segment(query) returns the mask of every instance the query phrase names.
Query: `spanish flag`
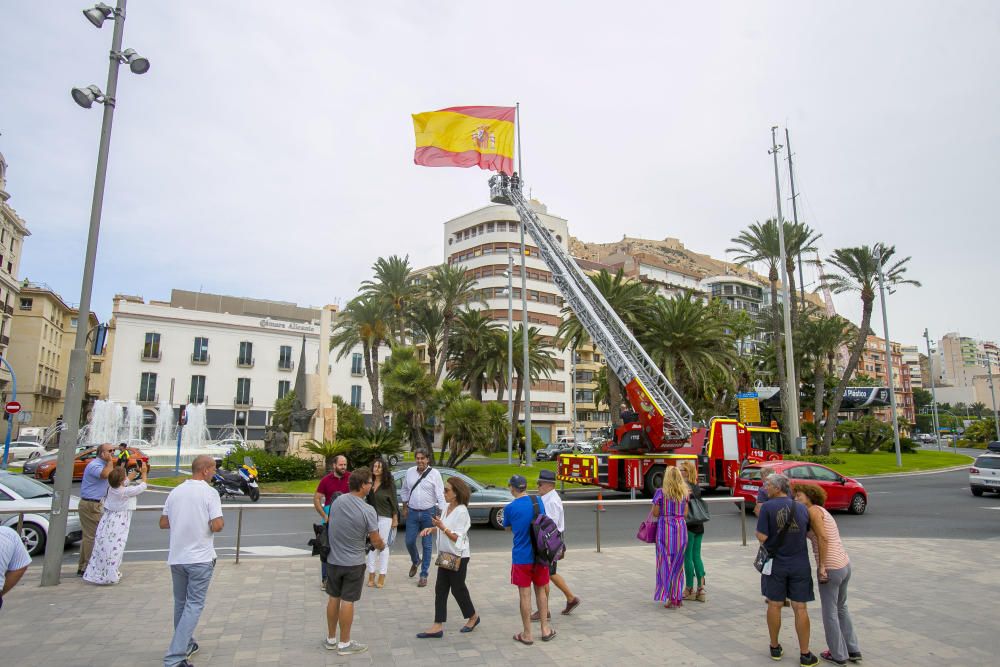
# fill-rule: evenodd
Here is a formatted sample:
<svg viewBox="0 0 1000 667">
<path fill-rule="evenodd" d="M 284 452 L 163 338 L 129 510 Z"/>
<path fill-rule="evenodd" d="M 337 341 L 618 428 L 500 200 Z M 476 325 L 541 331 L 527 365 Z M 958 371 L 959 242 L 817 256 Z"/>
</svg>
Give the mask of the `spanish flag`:
<svg viewBox="0 0 1000 667">
<path fill-rule="evenodd" d="M 432 167 L 469 167 L 478 166 L 482 169 L 498 171 L 511 175 L 513 170 L 515 107 L 465 106 L 420 113 L 412 115 L 416 141 L 414 164 Z"/>
</svg>

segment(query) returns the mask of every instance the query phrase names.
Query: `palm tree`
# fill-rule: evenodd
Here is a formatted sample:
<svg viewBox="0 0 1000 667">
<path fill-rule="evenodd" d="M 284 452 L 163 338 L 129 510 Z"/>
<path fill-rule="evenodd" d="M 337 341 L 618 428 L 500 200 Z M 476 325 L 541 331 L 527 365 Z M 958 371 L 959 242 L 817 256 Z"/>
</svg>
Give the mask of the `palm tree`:
<svg viewBox="0 0 1000 667">
<path fill-rule="evenodd" d="M 838 271 L 821 277 L 834 293 L 856 292 L 860 295 L 862 306 L 862 320 L 844 373 L 832 397 L 828 418 L 825 427 L 820 454 L 828 454 L 836 432 L 837 418 L 844 392 L 859 362 L 869 333 L 878 279 L 879 263 L 878 254 L 881 253 L 882 271 L 885 283 L 890 286 L 908 284 L 920 287 L 920 282 L 904 278 L 909 257 L 893 261 L 896 247 L 877 244 L 873 247 L 865 246 L 836 249 L 826 262 Z"/>
<path fill-rule="evenodd" d="M 797 306 L 796 283 L 795 285 L 796 258 L 805 253 L 818 251 L 815 244 L 823 235 L 817 233 L 804 223 L 791 223 L 784 221 L 784 228 L 786 259 L 786 268 L 789 284 L 791 320 L 793 328 L 797 325 L 798 310 L 804 311 L 806 306 L 804 302 Z"/>
<path fill-rule="evenodd" d="M 976 401 L 969 406 L 969 410 L 978 418 L 982 418 L 983 414 L 987 409 L 987 407 L 984 403 Z"/>
<path fill-rule="evenodd" d="M 379 392 L 379 351 L 381 346 L 389 342 L 390 334 L 386 311 L 381 301 L 375 297 L 362 295 L 351 300 L 338 315 L 330 343 L 331 349 L 338 349 L 337 360 L 343 359 L 359 344 L 362 348 L 365 372 L 372 393 L 372 416 L 374 424 L 379 425 L 383 423 L 384 412 Z"/>
<path fill-rule="evenodd" d="M 437 372 L 440 346 L 445 326 L 443 313 L 437 305 L 429 301 L 421 299 L 412 304 L 408 312 L 408 318 L 410 333 L 414 343 L 424 343 L 426 346 L 431 376 L 437 377 Z"/>
<path fill-rule="evenodd" d="M 484 404 L 486 411 L 486 421 L 488 436 L 482 448 L 489 453 L 497 451 L 501 449 L 501 444 L 506 443 L 508 435 L 510 432 L 510 424 L 506 407 L 502 402 L 490 402 Z"/>
<path fill-rule="evenodd" d="M 366 280 L 361 283 L 361 296 L 368 297 L 382 304 L 386 309 L 386 318 L 392 335 L 389 341 L 393 344 L 403 344 L 405 331 L 405 316 L 411 302 L 417 294 L 417 287 L 412 278 L 412 269 L 407 256 L 403 258 L 394 255 L 387 258 L 378 258 L 372 268 L 375 273 L 374 280 Z"/>
<path fill-rule="evenodd" d="M 488 383 L 487 370 L 493 370 L 494 354 L 502 344 L 507 344 L 500 326 L 480 310 L 466 310 L 459 313 L 455 319 L 449 343 L 449 377 L 460 380 L 474 399 L 482 401 L 483 387 Z"/>
<path fill-rule="evenodd" d="M 827 376 L 832 377 L 836 374 L 835 363 L 836 357 L 841 348 L 853 340 L 856 335 L 854 325 L 844 318 L 837 315 L 831 316 L 815 311 L 799 323 L 802 334 L 800 347 L 809 355 L 809 363 L 813 371 L 814 401 L 814 410 L 813 423 L 817 425 L 822 421 L 825 401 L 825 385 Z"/>
<path fill-rule="evenodd" d="M 371 465 L 372 461 L 377 458 L 387 458 L 391 456 L 400 454 L 402 450 L 402 443 L 400 435 L 395 431 L 381 426 L 373 429 L 366 429 L 358 435 L 349 439 L 344 443 L 350 448 L 346 454 L 352 468 Z"/>
<path fill-rule="evenodd" d="M 652 287 L 631 279 L 625 278 L 623 270 L 619 269 L 614 275 L 603 269 L 598 273 L 589 276 L 596 288 L 630 331 L 635 332 L 643 314 L 649 306 L 654 292 Z M 563 320 L 557 333 L 562 349 L 571 346 L 575 349 L 590 339 L 586 331 L 569 306 L 562 309 Z M 612 424 L 617 424 L 620 420 L 620 408 L 622 403 L 623 389 L 619 378 L 611 372 L 608 376 L 609 402 Z"/>
<path fill-rule="evenodd" d="M 444 414 L 444 439 L 450 449 L 450 455 L 446 466 L 454 468 L 466 459 L 477 449 L 481 447 L 489 440 L 490 434 L 486 410 L 481 402 L 468 397 L 461 397 L 450 404 Z"/>
<path fill-rule="evenodd" d="M 538 327 L 528 326 L 528 339 L 530 380 L 533 384 L 544 377 L 548 377 L 555 368 L 555 355 L 551 347 L 543 340 Z M 513 333 L 515 343 L 513 364 L 515 375 L 515 393 L 512 422 L 516 423 L 519 419 L 524 386 L 523 357 L 523 325 L 518 324 Z M 506 369 L 508 348 L 505 335 L 502 347 L 502 366 Z"/>
<path fill-rule="evenodd" d="M 302 444 L 303 448 L 312 453 L 322 456 L 324 460 L 324 468 L 325 474 L 329 474 L 334 468 L 336 457 L 342 454 L 346 455 L 344 446 L 341 442 L 326 440 L 321 441 L 313 440 L 309 440 Z"/>
<path fill-rule="evenodd" d="M 462 266 L 443 264 L 433 270 L 425 287 L 426 299 L 440 310 L 442 318 L 441 357 L 446 360 L 449 354 L 450 340 L 452 329 L 461 307 L 473 301 L 483 302 L 476 287 L 476 279 L 470 277 Z M 440 381 L 444 364 L 441 364 L 434 372 L 435 383 Z"/>
<path fill-rule="evenodd" d="M 384 405 L 406 424 L 408 438 L 412 448 L 429 445 L 425 429 L 426 420 L 433 408 L 435 393 L 434 381 L 417 358 L 414 349 L 410 347 L 395 347 L 382 368 L 383 392 Z"/>
</svg>

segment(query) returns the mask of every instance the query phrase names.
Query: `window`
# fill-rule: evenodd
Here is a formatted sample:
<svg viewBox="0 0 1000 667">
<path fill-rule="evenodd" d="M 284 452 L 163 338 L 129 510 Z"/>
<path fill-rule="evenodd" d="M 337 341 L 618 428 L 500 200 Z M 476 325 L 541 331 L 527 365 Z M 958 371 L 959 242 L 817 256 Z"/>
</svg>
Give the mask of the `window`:
<svg viewBox="0 0 1000 667">
<path fill-rule="evenodd" d="M 157 374 L 153 373 L 143 372 L 141 376 L 139 393 L 138 397 L 138 401 L 143 402 L 156 402 L 156 386 Z"/>
<path fill-rule="evenodd" d="M 237 387 L 235 401 L 236 405 L 250 405 L 251 401 L 250 391 L 251 387 L 251 383 L 250 378 L 238 378 L 237 383 Z"/>
<path fill-rule="evenodd" d="M 280 399 L 284 398 L 289 392 L 291 390 L 290 385 L 290 381 L 286 380 L 278 381 L 278 391 L 277 398 Z"/>
<path fill-rule="evenodd" d="M 142 352 L 142 358 L 149 360 L 159 360 L 161 355 L 160 348 L 160 334 L 150 332 L 145 334 L 144 345 Z"/>
<path fill-rule="evenodd" d="M 351 399 L 350 403 L 353 407 L 361 409 L 361 395 L 362 389 L 360 385 L 351 385 Z"/>
<path fill-rule="evenodd" d="M 293 365 L 291 357 L 292 355 L 292 347 L 287 345 L 285 346 L 281 346 L 279 350 L 279 361 L 278 363 L 279 369 L 288 370 L 292 369 Z"/>
<path fill-rule="evenodd" d="M 829 469 L 817 466 L 807 466 L 810 470 L 812 478 L 819 481 L 830 482 L 837 482 L 840 478 L 838 474 Z"/>
<path fill-rule="evenodd" d="M 91 372 L 95 374 L 101 373 L 102 365 L 102 361 L 92 361 L 92 368 Z"/>
<path fill-rule="evenodd" d="M 797 479 L 812 479 L 810 472 L 811 466 L 803 465 L 797 466 L 788 469 L 786 473 L 789 478 L 794 480 Z"/>
<path fill-rule="evenodd" d="M 359 376 L 363 375 L 363 368 L 362 364 L 363 360 L 361 353 L 353 353 L 352 357 L 351 370 L 351 374 L 355 376 Z"/>
<path fill-rule="evenodd" d="M 20 298 L 19 309 L 22 310 L 28 311 L 32 310 L 33 304 L 33 298 Z"/>
<path fill-rule="evenodd" d="M 70 323 L 71 328 L 76 329 L 78 325 L 78 318 L 75 317 L 71 318 Z"/>
<path fill-rule="evenodd" d="M 200 375 L 192 375 L 191 379 L 189 403 L 201 403 L 205 402 L 205 388 L 206 376 Z"/>
<path fill-rule="evenodd" d="M 209 356 L 208 349 L 209 339 L 205 337 L 195 337 L 192 357 L 192 361 L 196 363 L 207 363 L 209 360 Z"/>
<path fill-rule="evenodd" d="M 239 354 L 237 362 L 239 366 L 253 366 L 254 363 L 252 349 L 252 342 L 244 341 L 240 343 Z"/>
<path fill-rule="evenodd" d="M 576 390 L 576 402 L 592 403 L 594 402 L 594 390 Z"/>
</svg>

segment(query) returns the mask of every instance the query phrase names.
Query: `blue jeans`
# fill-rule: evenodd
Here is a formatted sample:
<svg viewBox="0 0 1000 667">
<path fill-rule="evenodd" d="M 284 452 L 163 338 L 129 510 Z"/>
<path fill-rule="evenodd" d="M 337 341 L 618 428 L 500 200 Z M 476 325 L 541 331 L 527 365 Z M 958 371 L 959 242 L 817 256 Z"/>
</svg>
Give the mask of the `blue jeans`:
<svg viewBox="0 0 1000 667">
<path fill-rule="evenodd" d="M 405 538 L 406 546 L 411 558 L 411 563 L 415 565 L 420 564 L 420 577 L 427 578 L 431 561 L 432 545 L 432 536 L 422 537 L 422 559 L 418 556 L 416 542 L 420 531 L 433 526 L 432 519 L 436 508 L 426 510 L 419 510 L 409 509 L 406 522 L 406 534 Z"/>
<path fill-rule="evenodd" d="M 175 667 L 186 660 L 188 652 L 194 645 L 193 633 L 203 610 L 214 567 L 214 562 L 170 566 L 173 585 L 174 609 L 174 635 L 164 659 L 164 667 Z"/>
</svg>

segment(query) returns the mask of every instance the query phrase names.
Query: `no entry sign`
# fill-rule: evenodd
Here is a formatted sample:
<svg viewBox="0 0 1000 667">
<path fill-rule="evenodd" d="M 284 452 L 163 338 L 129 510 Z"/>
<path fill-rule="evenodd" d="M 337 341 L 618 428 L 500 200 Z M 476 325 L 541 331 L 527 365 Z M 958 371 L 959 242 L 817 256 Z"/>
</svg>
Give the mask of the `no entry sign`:
<svg viewBox="0 0 1000 667">
<path fill-rule="evenodd" d="M 9 414 L 15 414 L 21 411 L 21 404 L 16 401 L 10 401 L 5 404 L 5 411 Z"/>
</svg>

